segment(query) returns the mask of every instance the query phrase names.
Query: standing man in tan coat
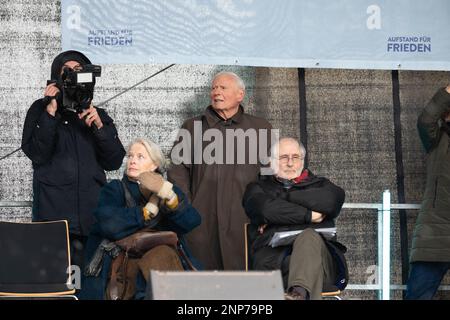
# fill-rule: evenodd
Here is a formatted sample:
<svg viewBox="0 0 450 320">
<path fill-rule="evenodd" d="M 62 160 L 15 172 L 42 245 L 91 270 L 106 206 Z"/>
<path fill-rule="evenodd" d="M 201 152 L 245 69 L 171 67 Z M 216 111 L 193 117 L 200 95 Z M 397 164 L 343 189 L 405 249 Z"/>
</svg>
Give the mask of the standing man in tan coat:
<svg viewBox="0 0 450 320">
<path fill-rule="evenodd" d="M 184 122 L 171 152 L 172 167 L 168 172 L 168 179 L 178 185 L 189 196 L 193 206 L 197 209 L 202 217 L 202 224 L 187 236 L 187 241 L 194 257 L 200 260 L 205 270 L 241 270 L 245 269 L 244 250 L 244 224 L 248 221 L 241 203 L 245 188 L 248 183 L 256 180 L 260 173 L 262 164 L 268 164 L 271 141 L 271 126 L 268 121 L 245 113 L 241 104 L 245 95 L 245 86 L 241 78 L 230 72 L 221 72 L 214 77 L 210 94 L 211 102 L 202 115 L 195 117 Z M 274 140 L 276 135 L 272 134 Z"/>
</svg>

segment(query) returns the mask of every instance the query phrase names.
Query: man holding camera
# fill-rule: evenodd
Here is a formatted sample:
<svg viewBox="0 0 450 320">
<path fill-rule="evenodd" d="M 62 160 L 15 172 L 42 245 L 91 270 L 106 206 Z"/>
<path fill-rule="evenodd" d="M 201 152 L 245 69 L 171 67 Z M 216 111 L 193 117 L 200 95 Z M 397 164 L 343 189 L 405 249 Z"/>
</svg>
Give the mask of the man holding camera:
<svg viewBox="0 0 450 320">
<path fill-rule="evenodd" d="M 96 207 L 100 189 L 106 182 L 105 170 L 117 170 L 121 167 L 125 152 L 112 120 L 103 109 L 94 107 L 92 102 L 95 79 L 100 73 L 100 66 L 93 66 L 85 54 L 75 51 L 61 52 L 54 60 L 51 69 L 51 78 L 44 92 L 44 97 L 35 101 L 28 110 L 25 121 L 22 139 L 22 150 L 32 160 L 33 170 L 33 200 L 32 217 L 34 222 L 68 219 L 69 225 L 72 264 L 82 267 L 83 249 L 93 221 L 93 211 Z M 93 67 L 98 73 L 90 73 Z"/>
</svg>

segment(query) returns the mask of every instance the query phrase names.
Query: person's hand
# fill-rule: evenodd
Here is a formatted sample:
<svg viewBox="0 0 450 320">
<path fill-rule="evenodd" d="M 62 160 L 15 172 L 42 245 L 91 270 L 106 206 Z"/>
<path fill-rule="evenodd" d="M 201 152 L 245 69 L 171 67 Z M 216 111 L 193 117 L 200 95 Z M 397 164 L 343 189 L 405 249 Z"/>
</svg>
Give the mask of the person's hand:
<svg viewBox="0 0 450 320">
<path fill-rule="evenodd" d="M 97 110 L 92 104 L 90 107 L 78 115 L 80 119 L 84 119 L 85 122 L 88 127 L 92 127 L 91 126 L 93 122 L 97 128 L 98 129 L 102 128 L 103 124 L 99 115 L 98 114 Z"/>
<path fill-rule="evenodd" d="M 166 200 L 170 200 L 176 195 L 173 190 L 173 185 L 169 182 L 164 179 L 161 174 L 151 171 L 147 171 L 142 173 L 136 178 L 139 183 L 139 187 L 142 194 L 145 195 L 152 193 L 156 193 L 159 198 Z"/>
<path fill-rule="evenodd" d="M 56 96 L 60 91 L 56 86 L 56 84 L 55 83 L 51 83 L 46 87 L 44 92 L 44 96 L 52 97 L 56 97 Z M 54 117 L 56 113 L 58 105 L 56 99 L 51 99 L 49 104 L 46 107 L 46 111 L 51 115 Z"/>
<path fill-rule="evenodd" d="M 153 193 L 158 193 L 161 189 L 163 185 L 165 180 L 164 179 L 160 174 L 150 171 L 148 171 L 141 173 L 137 178 L 137 180 L 139 184 L 139 188 L 142 194 L 147 198 Z"/>
<path fill-rule="evenodd" d="M 311 222 L 314 223 L 319 223 L 323 221 L 325 217 L 326 216 L 318 212 L 312 211 Z"/>
<path fill-rule="evenodd" d="M 142 183 L 137 180 L 135 180 L 139 182 L 138 183 L 139 189 L 144 198 L 144 199 L 149 200 L 153 193 L 152 192 L 152 191 L 145 187 L 144 187 Z"/>
<path fill-rule="evenodd" d="M 159 202 L 160 200 L 154 193 L 150 198 L 147 203 L 143 209 L 143 213 L 144 221 L 148 221 L 156 217 L 159 212 Z"/>
<path fill-rule="evenodd" d="M 450 85 L 448 85 L 445 90 L 450 94 Z"/>
</svg>

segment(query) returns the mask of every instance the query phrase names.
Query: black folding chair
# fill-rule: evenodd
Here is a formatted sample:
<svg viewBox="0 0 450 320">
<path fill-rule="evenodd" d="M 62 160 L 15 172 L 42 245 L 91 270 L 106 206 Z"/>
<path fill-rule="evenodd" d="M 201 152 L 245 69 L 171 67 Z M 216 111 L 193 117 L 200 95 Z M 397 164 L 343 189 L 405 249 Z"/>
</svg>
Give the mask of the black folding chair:
<svg viewBox="0 0 450 320">
<path fill-rule="evenodd" d="M 22 223 L 0 222 L 0 298 L 68 298 L 77 299 L 74 295 L 75 289 L 70 288 L 71 282 L 70 257 L 68 224 L 66 220 L 37 223 Z"/>
</svg>

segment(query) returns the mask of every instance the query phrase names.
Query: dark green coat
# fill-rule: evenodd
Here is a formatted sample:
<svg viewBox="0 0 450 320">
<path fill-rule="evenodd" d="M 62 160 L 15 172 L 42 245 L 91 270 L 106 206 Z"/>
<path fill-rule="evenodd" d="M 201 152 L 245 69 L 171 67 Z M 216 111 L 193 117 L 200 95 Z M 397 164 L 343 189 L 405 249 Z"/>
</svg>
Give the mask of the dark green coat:
<svg viewBox="0 0 450 320">
<path fill-rule="evenodd" d="M 443 112 L 450 111 L 450 95 L 443 87 L 434 96 L 421 113 L 418 120 L 418 128 L 420 137 L 427 153 L 427 170 L 425 191 L 420 211 L 417 220 L 413 236 L 410 261 L 438 261 L 443 262 L 450 261 L 450 155 L 449 144 L 450 140 L 449 135 L 450 129 L 448 125 L 440 119 Z"/>
</svg>

